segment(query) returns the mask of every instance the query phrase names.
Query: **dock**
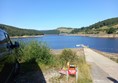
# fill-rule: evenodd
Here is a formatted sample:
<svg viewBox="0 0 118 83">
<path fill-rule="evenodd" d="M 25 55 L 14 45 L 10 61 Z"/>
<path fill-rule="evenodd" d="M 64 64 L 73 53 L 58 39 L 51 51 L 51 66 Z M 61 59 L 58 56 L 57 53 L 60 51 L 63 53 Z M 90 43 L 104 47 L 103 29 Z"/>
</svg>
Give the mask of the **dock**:
<svg viewBox="0 0 118 83">
<path fill-rule="evenodd" d="M 91 71 L 93 83 L 118 83 L 118 63 L 115 62 L 100 54 L 85 46 L 82 48 L 84 48 L 84 52 L 87 63 L 91 65 Z"/>
</svg>

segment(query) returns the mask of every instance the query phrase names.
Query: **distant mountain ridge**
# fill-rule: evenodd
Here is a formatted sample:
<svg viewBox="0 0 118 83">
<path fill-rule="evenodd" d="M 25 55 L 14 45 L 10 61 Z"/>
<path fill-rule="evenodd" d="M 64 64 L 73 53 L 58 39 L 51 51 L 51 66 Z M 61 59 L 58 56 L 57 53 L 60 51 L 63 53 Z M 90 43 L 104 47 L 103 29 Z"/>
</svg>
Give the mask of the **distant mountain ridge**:
<svg viewBox="0 0 118 83">
<path fill-rule="evenodd" d="M 41 30 L 42 33 L 47 34 L 60 34 L 60 32 L 56 29 L 52 30 Z"/>
<path fill-rule="evenodd" d="M 86 27 L 76 28 L 64 27 L 60 27 L 54 30 L 46 30 L 40 32 L 43 32 L 45 34 L 64 34 L 62 33 L 71 34 L 79 34 L 77 33 L 82 34 L 109 34 L 118 33 L 118 17 L 114 18 L 112 18 L 101 21 L 98 22 Z"/>
<path fill-rule="evenodd" d="M 85 27 L 78 28 L 64 27 L 60 27 L 56 29 L 52 30 L 39 30 L 41 31 L 28 29 L 23 29 L 16 27 L 3 24 L 0 24 L 0 29 L 3 29 L 7 31 L 10 35 L 11 36 L 29 36 L 36 35 L 51 34 L 64 34 L 62 33 L 67 34 L 115 34 L 113 33 L 118 34 L 118 17 L 114 18 L 112 18 L 101 21 L 98 22 L 89 26 Z"/>
<path fill-rule="evenodd" d="M 43 35 L 43 33 L 37 30 L 25 29 L 23 29 L 16 27 L 3 24 L 0 24 L 0 29 L 2 29 L 8 32 L 10 36 L 26 36 L 39 35 Z"/>
<path fill-rule="evenodd" d="M 87 27 L 85 27 L 77 28 L 71 31 L 71 33 L 80 33 L 84 34 L 82 33 L 87 34 L 107 34 L 118 33 L 118 17 L 114 18 L 112 18 L 101 21 L 91 25 Z"/>
<path fill-rule="evenodd" d="M 74 28 L 64 27 L 59 27 L 59 28 L 51 30 L 41 30 L 42 33 L 47 34 L 57 34 L 66 33 L 70 33 L 73 29 Z"/>
<path fill-rule="evenodd" d="M 61 33 L 59 34 L 64 33 L 69 33 L 75 28 L 65 27 L 60 27 L 56 29 Z"/>
</svg>

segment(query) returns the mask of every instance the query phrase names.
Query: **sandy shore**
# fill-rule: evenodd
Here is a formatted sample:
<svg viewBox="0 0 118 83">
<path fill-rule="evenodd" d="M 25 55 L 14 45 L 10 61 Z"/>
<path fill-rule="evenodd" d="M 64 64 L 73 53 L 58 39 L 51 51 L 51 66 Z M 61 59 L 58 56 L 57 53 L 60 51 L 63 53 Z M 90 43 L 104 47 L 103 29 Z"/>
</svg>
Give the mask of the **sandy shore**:
<svg viewBox="0 0 118 83">
<path fill-rule="evenodd" d="M 44 35 L 39 35 L 35 36 L 13 36 L 9 38 L 29 38 L 38 37 L 42 37 Z"/>
<path fill-rule="evenodd" d="M 51 49 L 51 53 L 54 54 L 59 55 L 57 54 L 61 54 L 64 49 Z M 76 52 L 80 51 L 78 52 L 83 52 L 83 48 L 68 48 L 66 49 L 71 49 L 72 51 Z"/>
<path fill-rule="evenodd" d="M 111 53 L 100 51 L 95 49 L 91 49 L 94 51 L 112 60 L 116 62 L 118 62 L 118 53 Z M 67 48 L 70 49 L 75 52 L 78 52 L 80 56 L 81 55 L 84 55 L 83 51 L 84 53 L 83 48 Z M 64 49 L 51 49 L 51 53 L 54 54 L 59 55 L 57 54 L 61 54 Z"/>
<path fill-rule="evenodd" d="M 95 49 L 91 49 L 94 50 L 96 52 L 106 56 L 109 56 L 118 57 L 118 53 L 111 53 L 100 51 Z M 61 52 L 65 49 L 51 49 L 51 52 L 54 54 L 58 54 L 63 53 Z M 71 49 L 71 50 L 76 52 L 79 51 L 83 51 L 83 48 L 68 48 L 66 49 Z"/>
<path fill-rule="evenodd" d="M 93 37 L 106 38 L 118 38 L 118 34 L 62 34 L 60 35 L 69 36 L 82 36 L 89 37 Z M 45 35 L 38 35 L 36 36 L 13 36 L 9 38 L 28 38 L 37 37 L 41 37 Z"/>
<path fill-rule="evenodd" d="M 90 37 L 94 37 L 107 38 L 118 38 L 118 34 L 86 34 L 84 35 Z"/>
<path fill-rule="evenodd" d="M 118 38 L 118 34 L 65 34 L 65 36 L 80 36 L 93 37 L 106 38 Z"/>
</svg>

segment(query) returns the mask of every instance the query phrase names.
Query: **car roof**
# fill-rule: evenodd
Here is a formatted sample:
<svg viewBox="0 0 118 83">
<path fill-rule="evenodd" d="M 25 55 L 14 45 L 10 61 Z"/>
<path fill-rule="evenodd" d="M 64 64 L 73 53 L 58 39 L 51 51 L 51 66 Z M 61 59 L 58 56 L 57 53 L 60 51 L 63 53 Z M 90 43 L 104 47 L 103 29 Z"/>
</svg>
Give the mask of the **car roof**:
<svg viewBox="0 0 118 83">
<path fill-rule="evenodd" d="M 0 32 L 2 32 L 7 34 L 8 33 L 4 30 L 0 29 Z"/>
</svg>

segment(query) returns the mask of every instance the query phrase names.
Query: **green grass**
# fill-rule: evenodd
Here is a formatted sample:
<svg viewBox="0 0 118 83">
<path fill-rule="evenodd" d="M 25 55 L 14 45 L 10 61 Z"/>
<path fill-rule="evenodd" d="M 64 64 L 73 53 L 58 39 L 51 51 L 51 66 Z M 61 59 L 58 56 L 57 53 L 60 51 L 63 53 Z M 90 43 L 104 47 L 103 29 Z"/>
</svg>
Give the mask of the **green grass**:
<svg viewBox="0 0 118 83">
<path fill-rule="evenodd" d="M 78 83 L 92 83 L 92 81 L 90 71 L 90 66 L 86 63 L 85 58 L 84 56 L 80 56 L 79 59 L 78 66 L 79 70 L 79 74 Z"/>
<path fill-rule="evenodd" d="M 58 62 L 56 62 L 58 66 L 58 67 L 62 68 L 63 67 L 68 67 L 66 66 L 67 64 L 65 63 L 70 62 L 70 64 L 74 64 L 78 66 L 79 73 L 78 78 L 79 76 L 78 81 L 78 83 L 92 83 L 92 81 L 90 71 L 90 66 L 86 63 L 84 53 L 82 57 L 82 54 L 81 56 L 77 56 L 76 53 L 77 52 L 74 52 L 70 49 L 64 49 L 61 54 L 55 57 L 56 59 L 57 57 Z M 58 80 L 60 80 L 59 78 Z"/>
<path fill-rule="evenodd" d="M 90 68 L 88 64 L 86 63 L 85 58 L 84 56 L 77 56 L 75 51 L 74 53 L 71 49 L 64 49 L 60 55 L 56 55 L 52 54 L 51 53 L 50 49 L 47 46 L 47 45 L 41 42 L 40 43 L 35 41 L 30 42 L 28 45 L 26 45 L 23 43 L 21 43 L 21 47 L 20 47 L 22 51 L 23 52 L 19 51 L 18 54 L 19 52 L 18 57 L 19 58 L 22 65 L 23 71 L 28 72 L 33 70 L 37 70 L 38 69 L 38 65 L 41 69 L 42 71 L 43 69 L 43 72 L 52 68 L 59 69 L 61 69 L 63 67 L 67 67 L 67 62 L 71 62 L 69 63 L 74 64 L 78 66 L 79 74 L 78 83 L 92 83 L 90 72 Z M 56 78 L 58 81 L 62 79 L 64 78 L 59 79 L 61 78 Z M 37 65 L 32 65 L 35 63 L 33 62 L 37 62 L 35 64 Z"/>
</svg>

